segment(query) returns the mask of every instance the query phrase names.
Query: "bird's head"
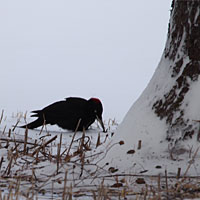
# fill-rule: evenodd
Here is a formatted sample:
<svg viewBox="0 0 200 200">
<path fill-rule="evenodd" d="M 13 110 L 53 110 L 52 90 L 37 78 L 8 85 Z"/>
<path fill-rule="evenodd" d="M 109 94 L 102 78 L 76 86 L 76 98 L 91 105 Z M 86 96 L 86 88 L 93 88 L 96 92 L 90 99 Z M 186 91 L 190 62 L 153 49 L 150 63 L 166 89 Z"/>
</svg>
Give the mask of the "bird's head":
<svg viewBox="0 0 200 200">
<path fill-rule="evenodd" d="M 97 120 L 98 120 L 102 127 L 104 133 L 105 131 L 106 133 L 102 118 L 103 108 L 101 101 L 97 98 L 92 98 L 87 101 L 92 105 L 93 111 Z"/>
</svg>

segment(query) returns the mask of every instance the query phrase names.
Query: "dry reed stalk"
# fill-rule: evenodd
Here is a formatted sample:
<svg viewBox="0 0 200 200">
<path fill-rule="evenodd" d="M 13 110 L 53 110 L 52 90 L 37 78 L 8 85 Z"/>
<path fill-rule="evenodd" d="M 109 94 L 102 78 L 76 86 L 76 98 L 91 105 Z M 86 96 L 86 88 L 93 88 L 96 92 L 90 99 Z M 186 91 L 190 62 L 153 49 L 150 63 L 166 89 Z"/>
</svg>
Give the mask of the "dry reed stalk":
<svg viewBox="0 0 200 200">
<path fill-rule="evenodd" d="M 8 136 L 9 138 L 11 135 L 11 129 L 9 129 Z"/>
<path fill-rule="evenodd" d="M 108 137 L 108 135 L 107 133 L 103 142 L 104 143 L 105 143 Z"/>
<path fill-rule="evenodd" d="M 142 141 L 140 139 L 138 142 L 138 148 L 136 149 L 140 150 L 141 149 Z"/>
<path fill-rule="evenodd" d="M 43 148 L 47 146 L 48 144 L 54 141 L 57 137 L 58 136 L 55 136 L 49 140 L 36 149 L 32 154 L 32 156 L 33 156 Z"/>
<path fill-rule="evenodd" d="M 193 156 L 190 162 L 189 163 L 189 164 L 183 176 L 182 183 L 184 181 L 191 166 L 194 162 L 200 147 L 198 147 Z"/>
<path fill-rule="evenodd" d="M 161 182 L 160 173 L 158 176 L 158 181 L 157 179 L 158 183 L 158 198 L 161 199 Z"/>
<path fill-rule="evenodd" d="M 4 175 L 9 175 L 10 173 L 11 168 L 13 159 L 13 156 L 12 156 L 10 161 L 7 166 L 6 171 L 5 169 Z"/>
<path fill-rule="evenodd" d="M 165 181 L 166 189 L 167 197 L 169 192 L 168 185 L 168 179 L 167 170 L 165 170 Z"/>
<path fill-rule="evenodd" d="M 177 174 L 176 178 L 179 179 L 181 174 L 181 168 L 178 168 Z"/>
<path fill-rule="evenodd" d="M 80 144 L 78 148 L 81 153 L 83 152 L 84 143 L 85 137 L 85 128 L 83 128 L 83 131 L 82 136 L 80 142 Z"/>
<path fill-rule="evenodd" d="M 35 162 L 36 164 L 39 163 L 39 151 L 36 151 Z"/>
<path fill-rule="evenodd" d="M 200 141 L 200 120 L 191 120 L 199 123 L 199 129 L 197 135 L 197 141 Z"/>
<path fill-rule="evenodd" d="M 52 180 L 51 185 L 52 183 L 51 195 L 51 199 L 53 200 L 54 198 L 53 193 L 54 195 L 54 182 Z"/>
<path fill-rule="evenodd" d="M 112 126 L 116 124 L 117 124 L 115 118 L 112 120 Z"/>
<path fill-rule="evenodd" d="M 64 154 L 68 149 L 69 148 L 67 148 L 61 153 L 61 158 Z"/>
<path fill-rule="evenodd" d="M 101 198 L 103 192 L 104 186 L 104 177 L 101 183 L 99 188 L 98 189 L 98 199 L 102 199 Z"/>
<path fill-rule="evenodd" d="M 17 143 L 23 143 L 24 145 L 24 141 L 19 140 L 15 139 L 1 138 L 0 137 L 0 141 L 3 141 Z M 27 142 L 28 145 L 34 145 L 36 148 L 36 146 L 40 146 L 40 145 L 35 143 Z"/>
<path fill-rule="evenodd" d="M 126 199 L 126 195 L 127 193 L 126 188 L 122 188 L 120 196 L 124 198 L 122 199 Z M 107 192 L 107 191 L 106 190 L 106 192 Z M 107 193 L 107 195 L 108 195 L 108 194 Z"/>
<path fill-rule="evenodd" d="M 96 148 L 101 145 L 100 138 L 100 133 L 98 133 L 98 136 L 96 144 Z"/>
<path fill-rule="evenodd" d="M 84 148 L 86 151 L 91 150 L 90 145 L 91 147 L 91 141 L 90 137 L 84 135 Z M 89 139 L 85 142 L 85 138 Z"/>
<path fill-rule="evenodd" d="M 25 121 L 27 117 L 27 111 L 26 110 L 23 117 Z"/>
<path fill-rule="evenodd" d="M 72 200 L 72 193 L 73 195 L 72 188 L 72 184 L 70 184 L 69 195 L 68 199 L 71 200 Z"/>
<path fill-rule="evenodd" d="M 144 195 L 144 200 L 148 199 L 147 198 L 148 192 L 148 185 L 146 183 L 145 188 L 144 194 L 143 197 Z"/>
<path fill-rule="evenodd" d="M 60 142 L 57 147 L 57 173 L 58 175 L 59 167 L 60 159 L 60 155 L 62 143 L 62 133 L 60 136 Z"/>
<path fill-rule="evenodd" d="M 32 174 L 33 175 L 35 180 L 38 180 L 36 176 L 34 168 L 33 167 Z"/>
<path fill-rule="evenodd" d="M 0 164 L 0 171 L 2 166 L 2 165 L 4 158 L 5 157 L 1 157 Z"/>
<path fill-rule="evenodd" d="M 199 124 L 199 129 L 197 135 L 197 141 L 200 141 L 200 122 Z"/>
<path fill-rule="evenodd" d="M 67 186 L 66 188 L 67 180 L 67 169 L 65 172 L 64 185 L 63 189 L 62 200 L 63 200 L 67 199 L 65 198 L 66 192 Z"/>
<path fill-rule="evenodd" d="M 67 151 L 67 156 L 66 154 L 65 161 L 67 158 L 67 161 L 69 157 L 69 153 L 71 149 L 71 147 L 74 141 L 75 136 L 78 130 L 81 120 L 80 118 L 78 122 L 78 123 L 73 135 L 71 142 Z"/>
<path fill-rule="evenodd" d="M 4 111 L 3 109 L 1 114 L 0 121 L 0 125 L 3 119 Z"/>
<path fill-rule="evenodd" d="M 43 131 L 45 127 L 46 132 L 47 132 L 46 121 L 44 113 L 43 116 L 43 124 L 39 134 L 40 136 Z"/>
<path fill-rule="evenodd" d="M 82 176 L 85 162 L 85 153 L 82 152 L 80 156 L 82 157 L 80 158 L 81 164 L 81 172 L 79 176 L 79 178 Z"/>
<path fill-rule="evenodd" d="M 17 179 L 17 181 L 15 191 L 15 196 L 16 200 L 18 200 L 19 195 L 19 191 L 21 182 L 21 179 Z"/>
<path fill-rule="evenodd" d="M 96 196 L 95 191 L 92 190 L 91 193 L 92 191 L 93 199 L 96 200 L 97 200 Z"/>
<path fill-rule="evenodd" d="M 41 135 L 42 131 L 43 132 L 45 125 L 45 120 L 40 131 L 39 135 Z"/>
<path fill-rule="evenodd" d="M 18 119 L 12 130 L 13 132 L 19 123 L 20 121 L 20 119 Z"/>
<path fill-rule="evenodd" d="M 18 147 L 20 145 L 15 143 L 15 146 L 12 150 L 13 153 L 15 150 L 15 157 L 17 158 L 19 154 Z"/>
<path fill-rule="evenodd" d="M 13 184 L 12 181 L 9 185 L 8 190 L 9 188 L 9 193 L 7 199 L 8 200 L 12 200 L 13 198 L 11 197 L 13 197 L 12 193 L 13 195 L 12 190 Z"/>
<path fill-rule="evenodd" d="M 28 153 L 27 152 L 27 148 L 25 147 L 27 147 L 28 133 L 28 128 L 26 126 L 24 137 L 24 154 Z"/>
<path fill-rule="evenodd" d="M 2 195 L 1 189 L 0 191 L 0 200 L 3 200 Z"/>
<path fill-rule="evenodd" d="M 4 135 L 5 134 L 6 126 L 5 126 L 2 133 Z"/>
<path fill-rule="evenodd" d="M 35 175 L 34 168 L 32 168 L 32 174 L 30 182 L 31 182 L 32 186 L 31 185 L 32 194 L 31 199 L 35 198 L 34 197 L 34 191 L 35 185 L 34 187 L 35 181 Z"/>
</svg>

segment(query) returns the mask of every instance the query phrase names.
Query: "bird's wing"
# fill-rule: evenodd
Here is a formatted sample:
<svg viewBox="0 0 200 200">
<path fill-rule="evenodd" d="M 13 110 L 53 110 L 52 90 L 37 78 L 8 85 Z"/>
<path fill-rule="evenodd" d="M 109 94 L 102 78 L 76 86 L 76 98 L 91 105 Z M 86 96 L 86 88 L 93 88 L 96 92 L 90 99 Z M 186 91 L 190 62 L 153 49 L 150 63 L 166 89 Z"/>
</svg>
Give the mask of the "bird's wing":
<svg viewBox="0 0 200 200">
<path fill-rule="evenodd" d="M 42 111 L 47 119 L 56 119 L 58 120 L 74 118 L 81 118 L 84 114 L 85 108 L 87 105 L 87 100 L 79 98 L 67 98 L 66 101 L 60 101 L 52 104 L 44 108 Z"/>
</svg>

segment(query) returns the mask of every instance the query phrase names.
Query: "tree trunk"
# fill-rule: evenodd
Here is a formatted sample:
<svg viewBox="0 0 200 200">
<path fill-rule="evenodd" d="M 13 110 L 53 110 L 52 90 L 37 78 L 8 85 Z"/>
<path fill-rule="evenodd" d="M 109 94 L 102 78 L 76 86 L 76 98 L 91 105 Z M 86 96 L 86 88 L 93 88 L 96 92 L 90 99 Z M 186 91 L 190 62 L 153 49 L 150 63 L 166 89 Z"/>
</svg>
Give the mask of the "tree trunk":
<svg viewBox="0 0 200 200">
<path fill-rule="evenodd" d="M 166 45 L 160 62 L 150 82 L 142 94 L 129 110 L 110 142 L 110 150 L 107 155 L 102 164 L 109 163 L 108 168 L 112 167 L 116 168 L 122 172 L 126 171 L 131 172 L 138 173 L 142 172 L 154 174 L 159 173 L 164 173 L 164 169 L 173 174 L 177 172 L 177 168 L 181 168 L 183 173 L 187 169 L 188 163 L 193 155 L 200 145 L 199 140 L 200 131 L 199 128 L 200 123 L 196 120 L 200 120 L 200 81 L 199 77 L 200 73 L 200 5 L 199 1 L 189 0 L 191 1 L 173 0 Z M 191 174 L 200 174 L 200 168 L 198 171 L 194 166 L 194 171 L 191 171 Z M 159 172 L 156 166 L 159 166 Z M 140 143 L 140 148 L 137 147 Z M 200 164 L 200 161 L 196 163 Z"/>
<path fill-rule="evenodd" d="M 163 94 L 162 98 L 158 98 L 155 102 L 152 107 L 154 111 L 160 119 L 164 119 L 169 126 L 167 137 L 168 140 L 172 140 L 177 133 L 181 131 L 181 136 L 177 139 L 185 139 L 190 138 L 198 131 L 197 124 L 192 121 L 198 119 L 189 119 L 187 116 L 186 109 L 185 108 L 189 105 L 184 101 L 186 95 L 190 90 L 194 82 L 198 81 L 200 72 L 200 17 L 199 13 L 200 9 L 200 5 L 199 1 L 192 1 L 174 0 L 172 4 L 171 19 L 169 24 L 168 37 L 166 47 L 164 53 L 165 58 L 171 61 L 170 65 L 168 66 L 170 75 L 175 81 L 171 88 L 167 92 Z M 199 120 L 200 118 L 200 109 L 199 111 Z"/>
</svg>

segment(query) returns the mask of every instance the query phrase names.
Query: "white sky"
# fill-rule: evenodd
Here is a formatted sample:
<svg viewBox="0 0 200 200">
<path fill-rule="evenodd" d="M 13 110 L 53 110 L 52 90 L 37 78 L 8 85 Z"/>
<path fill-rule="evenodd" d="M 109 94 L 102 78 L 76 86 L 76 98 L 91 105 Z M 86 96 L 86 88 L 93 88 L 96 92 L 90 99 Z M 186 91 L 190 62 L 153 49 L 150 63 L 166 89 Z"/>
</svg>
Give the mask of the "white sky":
<svg viewBox="0 0 200 200">
<path fill-rule="evenodd" d="M 104 119 L 115 118 L 119 121 L 121 121 L 129 109 L 147 85 L 155 70 L 161 57 L 166 42 L 171 0 L 153 0 L 149 1 L 119 0 L 31 0 L 10 0 L 8 1 L 0 1 L 0 110 L 4 109 L 7 115 L 21 111 L 29 111 L 42 108 L 54 102 L 70 96 L 78 96 L 86 98 L 97 97 L 102 100 L 104 107 Z"/>
</svg>

